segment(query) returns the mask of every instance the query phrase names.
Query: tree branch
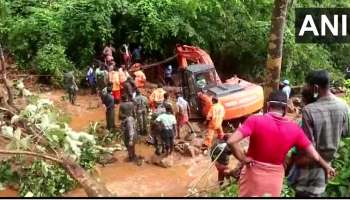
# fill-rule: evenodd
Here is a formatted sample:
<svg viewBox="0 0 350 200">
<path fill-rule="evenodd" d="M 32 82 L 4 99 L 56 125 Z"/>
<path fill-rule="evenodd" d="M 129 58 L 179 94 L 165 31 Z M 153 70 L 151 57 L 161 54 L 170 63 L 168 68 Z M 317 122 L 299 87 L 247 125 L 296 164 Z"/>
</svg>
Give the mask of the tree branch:
<svg viewBox="0 0 350 200">
<path fill-rule="evenodd" d="M 53 157 L 49 155 L 41 154 L 28 151 L 12 150 L 8 150 L 0 149 L 0 154 L 17 155 L 24 155 L 37 157 L 44 158 L 44 159 L 53 161 L 60 164 L 63 164 L 63 161 L 59 159 Z"/>
</svg>

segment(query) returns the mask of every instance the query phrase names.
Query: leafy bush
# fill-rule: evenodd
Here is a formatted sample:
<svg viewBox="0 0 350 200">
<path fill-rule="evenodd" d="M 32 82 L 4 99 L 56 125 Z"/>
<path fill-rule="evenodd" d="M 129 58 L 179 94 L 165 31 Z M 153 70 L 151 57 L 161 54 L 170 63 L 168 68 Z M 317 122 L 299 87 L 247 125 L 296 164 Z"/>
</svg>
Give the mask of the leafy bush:
<svg viewBox="0 0 350 200">
<path fill-rule="evenodd" d="M 15 184 L 18 179 L 18 173 L 13 171 L 12 168 L 13 163 L 13 159 L 5 159 L 7 160 L 2 160 L 0 163 L 0 187 L 3 186 L 7 185 L 11 185 Z"/>
<path fill-rule="evenodd" d="M 71 190 L 76 186 L 76 182 L 66 173 L 64 169 L 57 165 L 52 165 L 45 162 L 41 160 L 35 160 L 31 166 L 24 168 L 24 172 L 20 178 L 20 188 L 19 192 L 20 196 L 25 197 L 53 197 L 62 196 L 66 192 Z"/>
<path fill-rule="evenodd" d="M 232 198 L 234 197 L 238 197 L 238 187 L 237 183 L 232 183 L 232 184 L 223 190 L 212 194 L 209 196 L 214 197 L 228 197 Z"/>
<path fill-rule="evenodd" d="M 87 169 L 91 169 L 95 167 L 96 163 L 96 162 L 99 158 L 100 154 L 99 150 L 97 150 L 91 142 L 86 142 L 82 145 L 81 149 L 80 164 L 83 168 Z"/>
<path fill-rule="evenodd" d="M 60 45 L 48 44 L 39 50 L 37 55 L 35 59 L 35 65 L 38 72 L 39 73 L 45 75 L 52 75 L 55 80 L 59 80 L 62 79 L 64 70 L 71 69 L 72 69 L 72 65 L 70 61 L 66 59 L 65 51 L 64 47 Z"/>
<path fill-rule="evenodd" d="M 334 179 L 329 181 L 326 190 L 326 196 L 329 197 L 349 197 L 350 195 L 350 181 L 349 183 L 350 177 L 350 138 L 345 138 L 340 142 L 340 146 L 335 159 L 332 164 L 336 169 L 337 173 L 337 175 Z"/>
</svg>

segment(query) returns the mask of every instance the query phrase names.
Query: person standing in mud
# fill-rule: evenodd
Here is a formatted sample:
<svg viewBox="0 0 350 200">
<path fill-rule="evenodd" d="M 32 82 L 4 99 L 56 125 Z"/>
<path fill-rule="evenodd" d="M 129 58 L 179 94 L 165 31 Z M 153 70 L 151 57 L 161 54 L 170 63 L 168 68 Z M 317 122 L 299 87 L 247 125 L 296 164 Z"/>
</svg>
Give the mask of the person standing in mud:
<svg viewBox="0 0 350 200">
<path fill-rule="evenodd" d="M 164 103 L 164 107 L 165 109 L 166 105 L 169 105 L 172 109 L 173 113 L 176 109 L 176 108 L 174 104 L 172 103 L 174 102 L 171 102 L 169 93 L 165 93 L 164 96 L 164 100 L 163 105 Z"/>
<path fill-rule="evenodd" d="M 88 65 L 88 70 L 86 75 L 86 79 L 89 87 L 90 87 L 91 91 L 91 94 L 95 94 L 96 92 L 96 84 L 95 69 L 94 65 L 93 64 L 89 66 Z"/>
<path fill-rule="evenodd" d="M 129 99 L 127 95 L 122 95 L 122 101 L 120 105 L 119 112 L 119 120 L 122 121 L 128 117 L 129 116 L 135 117 L 135 107 L 134 103 L 130 100 Z"/>
<path fill-rule="evenodd" d="M 180 139 L 180 129 L 186 124 L 190 125 L 189 124 L 189 114 L 190 108 L 188 102 L 183 98 L 181 93 L 178 93 L 177 96 L 177 100 L 176 104 L 177 110 L 176 114 L 177 124 L 177 134 L 176 138 L 179 139 Z"/>
<path fill-rule="evenodd" d="M 166 156 L 170 155 L 172 153 L 174 146 L 174 138 L 176 130 L 176 119 L 173 113 L 171 106 L 167 105 L 165 105 L 166 113 L 163 113 L 159 115 L 156 119 L 156 122 L 159 122 L 161 125 L 161 137 L 163 141 L 165 149 Z"/>
<path fill-rule="evenodd" d="M 134 161 L 136 158 L 135 150 L 136 134 L 136 123 L 134 118 L 135 114 L 134 112 L 135 110 L 134 103 L 130 101 L 129 100 L 127 95 L 123 95 L 122 97 L 122 101 L 120 105 L 119 118 L 121 122 L 121 127 L 122 133 L 124 137 L 124 141 L 125 145 L 127 148 L 129 161 Z"/>
<path fill-rule="evenodd" d="M 64 87 L 68 94 L 69 100 L 72 105 L 76 104 L 75 103 L 76 97 L 76 93 L 78 90 L 78 86 L 77 86 L 73 72 L 74 71 L 70 71 L 65 73 L 64 74 Z"/>
<path fill-rule="evenodd" d="M 157 109 L 159 105 L 163 104 L 164 100 L 164 95 L 166 92 L 162 87 L 162 85 L 158 84 L 157 89 L 154 90 L 151 94 L 149 98 L 150 102 L 150 105 L 153 111 Z"/>
<path fill-rule="evenodd" d="M 97 85 L 97 90 L 98 88 L 99 95 L 101 95 L 101 91 L 107 86 L 108 78 L 108 73 L 105 69 L 104 66 L 100 66 L 100 67 L 96 69 L 95 73 Z"/>
<path fill-rule="evenodd" d="M 211 147 L 213 139 L 216 133 L 217 138 L 221 139 L 224 135 L 222 127 L 222 123 L 224 118 L 225 112 L 223 105 L 219 102 L 217 97 L 213 97 L 212 100 L 212 105 L 207 115 L 208 132 L 207 133 L 203 146 L 205 148 Z"/>
<path fill-rule="evenodd" d="M 111 71 L 109 72 L 108 73 L 109 78 L 109 82 L 112 86 L 112 93 L 116 104 L 118 104 L 120 100 L 121 93 L 120 92 L 120 87 L 119 72 L 113 67 Z"/>
<path fill-rule="evenodd" d="M 136 87 L 134 82 L 132 78 L 130 77 L 129 76 L 125 82 L 124 81 L 123 88 L 123 95 L 127 95 L 129 100 L 132 100 L 134 96 L 134 94 Z"/>
<path fill-rule="evenodd" d="M 218 179 L 220 186 L 222 186 L 224 182 L 225 178 L 229 178 L 233 176 L 234 175 L 233 171 L 230 170 L 229 165 L 230 157 L 232 153 L 231 146 L 227 145 L 227 141 L 230 135 L 229 134 L 225 134 L 222 139 L 218 139 L 211 149 L 211 153 L 210 151 L 212 161 L 216 160 L 215 162 L 215 166 L 218 172 Z"/>
<path fill-rule="evenodd" d="M 136 109 L 136 116 L 138 127 L 138 131 L 140 135 L 147 135 L 148 133 L 147 126 L 148 128 L 148 116 L 149 110 L 148 101 L 147 97 L 143 96 L 140 91 L 140 90 L 137 89 L 136 92 L 136 96 L 134 99 L 134 101 Z"/>
<path fill-rule="evenodd" d="M 111 131 L 115 128 L 115 120 L 114 103 L 114 99 L 112 95 L 112 89 L 111 87 L 107 87 L 106 89 L 107 90 L 102 92 L 102 101 L 105 107 L 106 115 L 106 125 L 108 130 Z"/>
</svg>

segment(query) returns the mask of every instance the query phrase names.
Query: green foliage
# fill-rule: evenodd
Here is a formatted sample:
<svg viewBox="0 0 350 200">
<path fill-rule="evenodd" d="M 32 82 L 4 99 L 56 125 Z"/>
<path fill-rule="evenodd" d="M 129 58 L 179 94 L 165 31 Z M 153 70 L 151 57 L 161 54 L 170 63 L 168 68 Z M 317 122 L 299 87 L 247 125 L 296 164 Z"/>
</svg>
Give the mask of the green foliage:
<svg viewBox="0 0 350 200">
<path fill-rule="evenodd" d="M 7 160 L 2 160 L 0 163 L 0 185 L 2 185 L 2 186 L 15 184 L 18 179 L 18 173 L 12 170 L 13 160 L 14 159 L 5 159 Z"/>
<path fill-rule="evenodd" d="M 57 165 L 52 165 L 45 162 L 41 160 L 35 160 L 30 166 L 23 169 L 23 173 L 20 178 L 20 187 L 19 192 L 20 196 L 25 197 L 55 197 L 62 196 L 66 192 L 71 190 L 76 186 L 76 182 L 66 173 L 64 169 Z"/>
<path fill-rule="evenodd" d="M 232 198 L 234 197 L 238 197 L 238 184 L 234 182 L 235 183 L 231 183 L 231 185 L 225 188 L 225 189 L 218 192 L 213 193 L 209 196 L 214 197 L 228 197 Z"/>
<path fill-rule="evenodd" d="M 111 132 L 105 129 L 100 123 L 96 122 L 95 123 L 91 123 L 87 132 L 90 134 L 95 136 L 96 138 L 97 144 L 103 146 L 111 145 L 113 142 L 122 143 L 122 136 L 119 130 L 115 130 L 111 131 Z"/>
<path fill-rule="evenodd" d="M 57 73 L 66 68 L 70 61 L 79 69 L 83 69 L 91 61 L 94 56 L 99 56 L 102 48 L 106 42 L 113 41 L 115 48 L 126 42 L 130 43 L 141 44 L 148 55 L 160 59 L 173 54 L 176 42 L 197 45 L 207 50 L 211 55 L 219 71 L 223 71 L 228 75 L 235 73 L 245 74 L 252 78 L 262 78 L 266 59 L 268 38 L 273 1 L 269 1 L 205 0 L 200 1 L 192 0 L 165 1 L 151 0 L 75 0 L 45 0 L 39 1 L 29 0 L 0 0 L 0 41 L 5 44 L 15 56 L 18 63 L 26 69 L 31 69 L 39 63 L 38 72 L 45 74 L 49 73 L 59 77 Z M 293 84 L 302 83 L 306 73 L 315 68 L 324 68 L 330 70 L 334 77 L 343 77 L 343 69 L 350 61 L 348 54 L 350 46 L 346 44 L 323 45 L 319 44 L 295 44 L 294 37 L 294 7 L 333 7 L 338 6 L 349 7 L 349 0 L 329 1 L 309 0 L 291 1 L 289 6 L 287 25 L 285 30 L 282 78 L 289 78 Z M 52 57 L 53 61 L 45 60 L 45 56 Z M 118 63 L 120 57 L 115 57 Z"/>
<path fill-rule="evenodd" d="M 91 169 L 95 167 L 96 162 L 99 158 L 100 154 L 98 153 L 100 153 L 91 142 L 86 142 L 82 145 L 81 149 L 80 164 L 83 168 L 87 169 Z"/>
<path fill-rule="evenodd" d="M 336 168 L 337 176 L 333 179 L 329 181 L 326 190 L 326 195 L 324 196 L 331 197 L 349 197 L 350 195 L 350 182 L 349 184 L 350 176 L 350 138 L 346 138 L 341 141 L 339 149 L 336 155 L 336 159 L 333 161 L 332 165 Z"/>
<path fill-rule="evenodd" d="M 71 69 L 72 69 L 72 64 L 67 59 L 65 53 L 64 47 L 60 45 L 48 44 L 47 44 L 40 49 L 35 59 L 35 65 L 37 69 L 37 71 L 41 74 L 54 76 L 56 78 L 60 79 L 64 76 L 63 75 L 64 70 Z"/>
<path fill-rule="evenodd" d="M 348 79 L 344 81 L 344 86 L 346 90 L 344 98 L 349 105 L 350 103 L 350 79 Z"/>
<path fill-rule="evenodd" d="M 285 178 L 282 190 L 281 198 L 282 197 L 286 198 L 295 197 L 295 191 L 287 184 L 287 180 Z"/>
</svg>

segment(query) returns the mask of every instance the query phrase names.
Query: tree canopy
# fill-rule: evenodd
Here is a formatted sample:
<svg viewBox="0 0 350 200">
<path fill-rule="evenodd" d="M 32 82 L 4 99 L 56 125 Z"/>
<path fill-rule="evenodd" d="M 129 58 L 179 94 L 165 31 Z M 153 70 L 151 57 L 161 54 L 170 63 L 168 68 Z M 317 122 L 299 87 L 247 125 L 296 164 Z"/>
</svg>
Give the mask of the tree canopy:
<svg viewBox="0 0 350 200">
<path fill-rule="evenodd" d="M 185 43 L 199 46 L 207 50 L 211 55 L 219 71 L 225 70 L 225 74 L 220 74 L 227 76 L 237 73 L 244 77 L 259 80 L 263 75 L 267 52 L 267 46 L 273 0 L 204 0 L 200 1 L 192 0 L 165 1 L 149 0 L 46 0 L 39 1 L 31 0 L 0 0 L 0 40 L 15 57 L 18 64 L 25 69 L 35 69 L 38 73 L 58 76 L 57 72 L 62 72 L 62 68 L 73 68 L 81 69 L 91 62 L 93 58 L 99 55 L 104 44 L 110 41 L 117 47 L 126 42 L 132 44 L 141 44 L 148 56 L 160 59 L 173 55 L 176 43 Z M 284 35 L 284 54 L 282 66 L 282 78 L 289 78 L 293 84 L 302 82 L 306 73 L 315 68 L 327 68 L 340 79 L 344 68 L 349 63 L 347 54 L 350 45 L 344 44 L 296 44 L 294 40 L 294 7 L 329 7 L 350 6 L 350 1 L 342 0 L 336 2 L 329 0 L 300 0 L 290 2 L 287 17 L 287 24 Z"/>
</svg>

